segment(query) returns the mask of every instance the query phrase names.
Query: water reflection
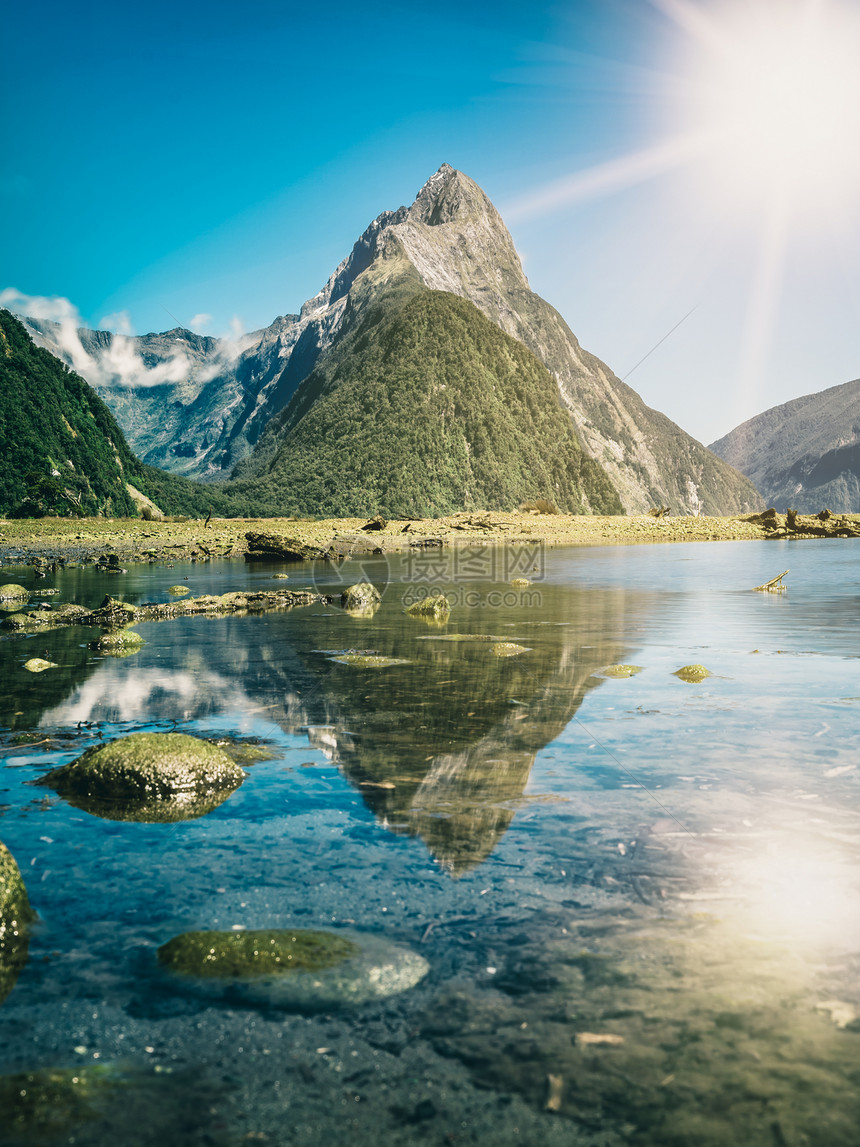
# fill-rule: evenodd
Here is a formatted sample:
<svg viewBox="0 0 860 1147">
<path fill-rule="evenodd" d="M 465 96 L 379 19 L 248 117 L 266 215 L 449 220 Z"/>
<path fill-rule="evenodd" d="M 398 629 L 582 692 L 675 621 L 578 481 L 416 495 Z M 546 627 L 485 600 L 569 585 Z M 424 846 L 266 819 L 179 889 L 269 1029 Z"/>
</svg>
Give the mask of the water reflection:
<svg viewBox="0 0 860 1147">
<path fill-rule="evenodd" d="M 856 1066 L 860 1035 L 860 869 L 857 788 L 856 555 L 849 569 L 838 546 L 816 563 L 814 542 L 781 561 L 771 544 L 709 548 L 699 561 L 694 547 L 552 554 L 540 609 L 457 609 L 446 626 L 432 629 L 403 617 L 391 583 L 379 610 L 369 619 L 320 608 L 250 618 L 186 619 L 145 627 L 146 646 L 130 661 L 105 660 L 87 650 L 75 681 L 25 678 L 47 692 L 9 705 L 71 734 L 33 752 L 10 746 L 1 833 L 24 866 L 41 923 L 31 932 L 31 959 L 2 1010 L 12 1035 L 2 1050 L 7 1073 L 72 1061 L 69 1049 L 234 1081 L 239 1096 L 217 1119 L 226 1139 L 282 1141 L 285 1110 L 303 1143 L 324 1144 L 342 1136 L 346 1109 L 354 1143 L 454 1141 L 656 1147 L 855 1147 L 860 1116 Z M 339 926 L 349 922 L 420 951 L 432 973 L 393 1004 L 313 1021 L 244 1004 L 220 1008 L 161 994 L 145 973 L 158 947 L 179 931 Z M 83 816 L 61 801 L 37 808 L 24 780 L 84 748 L 96 730 L 68 728 L 86 720 L 196 723 L 193 732 L 269 736 L 286 758 L 255 766 L 241 790 L 208 818 L 177 825 L 118 824 Z M 365 648 L 408 664 L 376 670 L 331 662 L 332 649 Z M 791 564 L 791 590 L 776 601 L 747 590 Z M 0 644 L 11 667 L 43 649 L 32 641 Z M 715 676 L 689 685 L 672 676 L 679 665 L 705 663 Z M 480 637 L 515 642 L 531 652 L 500 661 Z M 631 676 L 593 672 L 633 662 L 642 670 Z M 158 1142 L 191 1142 L 184 1127 Z"/>
<path fill-rule="evenodd" d="M 0 641 L 0 679 L 4 683 L 0 693 L 0 724 L 13 730 L 31 728 L 38 724 L 45 710 L 61 704 L 89 677 L 96 672 L 98 662 L 84 644 L 93 631 L 71 628 L 40 634 L 32 638 Z M 57 667 L 38 674 L 28 673 L 23 667 L 25 661 L 37 655 L 53 662 Z"/>
<path fill-rule="evenodd" d="M 259 711 L 289 733 L 326 727 L 332 756 L 383 824 L 394 832 L 420 836 L 447 871 L 458 875 L 486 859 L 511 823 L 538 751 L 563 730 L 587 693 L 601 682 L 593 675 L 626 655 L 617 635 L 623 628 L 628 599 L 622 592 L 576 594 L 555 587 L 545 594 L 538 624 L 532 610 L 462 611 L 433 634 L 404 615 L 396 598 L 387 600 L 375 617 L 362 618 L 362 642 L 374 645 L 372 652 L 406 661 L 383 669 L 332 663 L 331 653 L 355 638 L 355 618 L 337 609 L 298 610 L 261 617 L 185 618 L 139 627 L 147 642 L 132 662 L 83 662 L 87 678 L 69 699 L 44 711 L 43 723 L 50 726 L 92 721 L 127 722 L 199 719 L 223 712 L 242 718 Z M 500 636 L 525 642 L 529 652 L 499 659 L 486 638 Z M 436 640 L 456 633 L 465 640 Z"/>
</svg>

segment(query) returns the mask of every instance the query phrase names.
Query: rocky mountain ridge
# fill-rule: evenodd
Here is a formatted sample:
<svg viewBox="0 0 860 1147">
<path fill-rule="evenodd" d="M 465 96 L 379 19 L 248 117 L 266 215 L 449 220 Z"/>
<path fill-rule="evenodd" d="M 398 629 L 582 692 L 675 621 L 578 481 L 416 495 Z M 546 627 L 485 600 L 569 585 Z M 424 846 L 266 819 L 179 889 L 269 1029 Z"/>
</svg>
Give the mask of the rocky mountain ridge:
<svg viewBox="0 0 860 1147">
<path fill-rule="evenodd" d="M 200 338 L 182 330 L 128 339 L 124 347 L 156 367 L 170 350 L 179 363 L 179 342 L 189 365 L 183 377 L 128 387 L 126 378 L 116 373 L 99 382 L 93 378 L 108 359 L 99 342 L 89 338 L 94 371 L 82 371 L 117 414 L 132 446 L 145 461 L 188 475 L 210 479 L 224 478 L 251 453 L 268 423 L 286 408 L 319 359 L 376 301 L 407 280 L 419 288 L 449 292 L 469 300 L 503 331 L 528 347 L 556 378 L 560 396 L 587 453 L 607 471 L 627 512 L 642 512 L 659 503 L 679 513 L 731 514 L 758 509 L 763 504 L 753 485 L 660 413 L 652 410 L 603 363 L 583 349 L 559 313 L 530 289 L 512 240 L 498 212 L 481 189 L 464 174 L 444 163 L 421 189 L 412 205 L 383 213 L 372 222 L 322 288 L 296 314 L 279 317 L 270 326 L 231 345 L 224 340 L 192 341 Z"/>
<path fill-rule="evenodd" d="M 860 507 L 860 380 L 854 380 L 819 392 L 806 395 L 769 409 L 742 424 L 711 445 L 710 449 L 753 481 L 769 504 L 783 509 L 790 507 L 802 513 L 814 513 L 826 507 L 836 513 L 856 513 Z"/>
</svg>

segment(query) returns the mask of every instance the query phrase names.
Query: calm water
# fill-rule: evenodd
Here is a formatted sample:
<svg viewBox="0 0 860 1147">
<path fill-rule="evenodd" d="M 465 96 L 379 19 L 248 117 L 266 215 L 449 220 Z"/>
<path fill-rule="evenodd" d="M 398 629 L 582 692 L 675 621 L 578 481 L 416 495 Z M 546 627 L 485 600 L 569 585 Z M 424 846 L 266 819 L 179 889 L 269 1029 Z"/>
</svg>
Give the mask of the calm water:
<svg viewBox="0 0 860 1147">
<path fill-rule="evenodd" d="M 860 548 L 852 541 L 558 549 L 541 554 L 434 558 L 349 561 L 341 570 L 231 564 L 132 567 L 122 578 L 76 569 L 33 583 L 32 571 L 3 567 L 1 579 L 60 591 L 44 600 L 98 604 L 107 591 L 132 602 L 168 599 L 167 587 L 185 579 L 192 593 L 315 585 L 336 590 L 367 575 L 385 589 L 381 607 L 369 617 L 318 606 L 255 616 L 181 619 L 138 626 L 147 645 L 123 660 L 88 650 L 93 632 L 76 628 L 0 642 L 0 837 L 18 861 L 37 915 L 25 964 L 0 1010 L 0 1073 L 37 1073 L 23 1123 L 19 1081 L 0 1082 L 0 1138 L 4 1143 L 269 1144 L 505 1144 L 857 1146 L 860 1126 Z M 403 943 L 427 959 L 431 972 L 409 992 L 354 1009 L 299 1013 L 281 1005 L 180 990 L 157 973 L 156 947 L 187 929 L 342 927 Z M 27 783 L 102 740 L 145 728 L 260 741 L 274 756 L 250 767 L 244 784 L 206 817 L 176 824 L 127 823 L 97 817 Z M 442 627 L 407 618 L 402 609 L 419 582 L 454 590 L 459 604 Z M 406 659 L 408 664 L 369 670 L 332 662 L 331 653 L 350 647 Z M 527 647 L 518 657 L 495 658 L 489 642 L 444 640 L 447 634 L 491 636 Z M 786 595 L 748 592 L 789 566 Z M 672 674 L 687 663 L 703 663 L 713 676 L 691 685 Z M 86 1103 L 68 1095 L 69 1068 L 92 1085 Z M 22 668 L 28 657 L 46 656 L 60 667 L 33 677 Z M 518 595 L 506 583 L 526 565 L 534 584 Z M 628 679 L 599 675 L 617 662 L 642 667 Z"/>
</svg>

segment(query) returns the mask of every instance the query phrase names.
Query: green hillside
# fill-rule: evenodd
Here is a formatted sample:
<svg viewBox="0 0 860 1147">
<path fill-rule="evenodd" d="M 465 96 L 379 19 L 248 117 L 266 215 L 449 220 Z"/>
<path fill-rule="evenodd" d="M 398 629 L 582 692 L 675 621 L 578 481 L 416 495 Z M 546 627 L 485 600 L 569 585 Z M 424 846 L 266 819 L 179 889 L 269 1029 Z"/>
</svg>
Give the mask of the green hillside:
<svg viewBox="0 0 860 1147">
<path fill-rule="evenodd" d="M 470 302 L 451 293 L 422 290 L 389 294 L 367 309 L 354 329 L 325 354 L 283 413 L 271 421 L 254 454 L 237 468 L 230 495 L 279 502 L 287 513 L 353 516 L 377 511 L 392 517 L 447 514 L 464 509 L 510 510 L 524 501 L 545 497 L 567 512 L 623 513 L 618 495 L 602 468 L 583 452 L 570 419 L 561 407 L 556 380 L 527 348 L 498 329 Z"/>
<path fill-rule="evenodd" d="M 0 308 L 0 491 L 0 516 L 39 517 L 47 514 L 86 516 L 140 516 L 125 484 L 129 483 L 152 499 L 165 513 L 204 516 L 210 508 L 221 517 L 276 512 L 232 497 L 221 489 L 193 482 L 145 466 L 133 455 L 113 415 L 88 384 L 48 351 L 36 346 L 21 323 L 9 312 Z"/>
</svg>

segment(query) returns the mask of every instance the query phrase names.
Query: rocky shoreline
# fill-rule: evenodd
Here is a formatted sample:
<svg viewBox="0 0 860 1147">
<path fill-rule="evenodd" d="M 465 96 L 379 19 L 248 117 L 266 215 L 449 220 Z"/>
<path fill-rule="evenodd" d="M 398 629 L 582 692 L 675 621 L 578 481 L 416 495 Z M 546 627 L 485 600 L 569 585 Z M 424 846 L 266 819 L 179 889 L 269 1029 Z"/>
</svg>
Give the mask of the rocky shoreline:
<svg viewBox="0 0 860 1147">
<path fill-rule="evenodd" d="M 860 536 L 860 514 L 846 517 L 788 516 L 772 512 L 734 517 L 651 516 L 600 516 L 476 511 L 435 519 L 402 520 L 366 519 L 234 519 L 145 521 L 141 519 L 77 519 L 49 518 L 0 521 L 0 561 L 6 565 L 68 563 L 115 565 L 125 562 L 205 561 L 224 558 L 256 560 L 249 537 L 265 535 L 292 539 L 315 550 L 398 552 L 417 546 L 474 544 L 477 540 L 490 544 L 509 544 L 525 541 L 552 546 L 755 540 L 771 537 Z"/>
</svg>

